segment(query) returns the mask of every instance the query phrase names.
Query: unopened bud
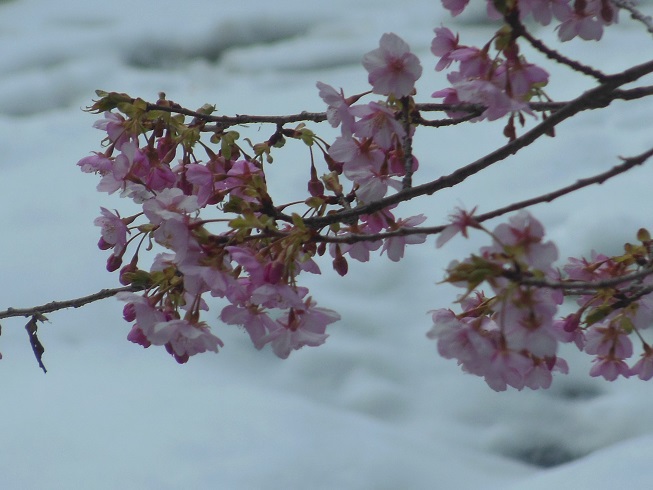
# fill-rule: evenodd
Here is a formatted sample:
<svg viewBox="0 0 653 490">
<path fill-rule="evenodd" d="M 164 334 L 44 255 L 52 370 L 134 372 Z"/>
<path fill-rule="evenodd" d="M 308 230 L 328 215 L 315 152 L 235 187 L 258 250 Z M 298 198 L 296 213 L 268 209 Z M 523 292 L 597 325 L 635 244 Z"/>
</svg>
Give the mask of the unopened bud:
<svg viewBox="0 0 653 490">
<path fill-rule="evenodd" d="M 311 179 L 308 183 L 308 190 L 311 195 L 312 196 L 316 197 L 321 196 L 324 194 L 324 185 L 319 180 L 315 179 Z"/>
<path fill-rule="evenodd" d="M 110 244 L 104 240 L 105 239 L 101 237 L 98 242 L 98 248 L 101 250 L 107 250 L 113 247 L 115 245 Z"/>
<path fill-rule="evenodd" d="M 116 256 L 112 254 L 109 258 L 108 258 L 106 266 L 107 271 L 112 272 L 113 272 L 119 269 L 122 264 L 122 256 Z"/>
</svg>

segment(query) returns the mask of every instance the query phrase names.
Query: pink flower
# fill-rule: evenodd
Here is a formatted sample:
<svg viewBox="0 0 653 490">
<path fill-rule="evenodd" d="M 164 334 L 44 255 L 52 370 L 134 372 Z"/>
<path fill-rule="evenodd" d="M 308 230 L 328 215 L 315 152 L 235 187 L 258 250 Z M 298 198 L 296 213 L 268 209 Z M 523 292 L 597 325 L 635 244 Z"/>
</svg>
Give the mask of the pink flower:
<svg viewBox="0 0 653 490">
<path fill-rule="evenodd" d="M 267 314 L 261 309 L 253 305 L 246 307 L 242 307 L 234 305 L 227 305 L 222 311 L 220 315 L 220 319 L 227 324 L 243 326 L 248 333 L 255 347 L 259 350 L 263 348 L 267 341 L 263 339 L 270 332 L 282 328 L 280 324 L 276 322 Z"/>
<path fill-rule="evenodd" d="M 104 113 L 104 119 L 96 121 L 93 126 L 95 128 L 106 131 L 109 139 L 115 145 L 116 149 L 121 150 L 123 145 L 129 141 L 130 141 L 130 136 L 126 131 L 124 126 L 125 120 L 123 116 L 108 111 Z"/>
<path fill-rule="evenodd" d="M 83 158 L 77 163 L 83 173 L 98 173 L 102 175 L 105 175 L 112 171 L 113 161 L 102 153 L 95 152 L 94 154 Z"/>
<path fill-rule="evenodd" d="M 415 55 L 411 53 L 408 45 L 394 33 L 385 33 L 380 40 L 380 47 L 366 54 L 363 58 L 363 65 L 369 73 L 369 82 L 373 87 L 373 92 L 382 95 L 393 95 L 396 99 L 413 94 L 415 81 L 421 77 L 422 69 L 419 60 Z"/>
<path fill-rule="evenodd" d="M 380 148 L 388 150 L 394 148 L 396 140 L 401 141 L 406 134 L 402 124 L 397 120 L 393 111 L 378 103 L 374 102 L 370 102 L 369 104 L 356 106 L 352 109 L 352 113 L 361 119 L 354 124 L 354 132 L 358 137 L 372 139 Z"/>
<path fill-rule="evenodd" d="M 113 160 L 110 170 L 104 173 L 100 172 L 102 177 L 96 189 L 101 192 L 106 192 L 111 194 L 120 189 L 123 189 L 128 184 L 126 180 L 135 158 L 140 158 L 140 152 L 135 142 L 130 141 L 124 144 L 122 148 L 123 152 Z"/>
<path fill-rule="evenodd" d="M 128 292 L 121 292 L 116 295 L 117 299 L 128 302 L 130 317 L 135 316 L 136 322 L 141 330 L 148 332 L 157 323 L 166 320 L 165 314 L 151 305 L 148 297 Z"/>
<path fill-rule="evenodd" d="M 552 372 L 557 371 L 567 375 L 569 371 L 568 365 L 564 359 L 556 357 L 540 360 L 535 360 L 532 368 L 525 373 L 524 378 L 524 385 L 529 388 L 534 390 L 539 388 L 548 389 L 552 382 Z"/>
<path fill-rule="evenodd" d="M 234 163 L 227 173 L 228 178 L 226 180 L 224 185 L 226 189 L 230 190 L 230 194 L 240 198 L 247 202 L 256 202 L 257 198 L 244 191 L 252 183 L 252 179 L 256 176 L 263 179 L 264 175 L 260 168 L 251 162 L 244 160 L 239 160 Z"/>
<path fill-rule="evenodd" d="M 180 188 L 167 188 L 158 193 L 154 198 L 150 199 L 143 204 L 143 211 L 152 224 L 159 225 L 165 220 L 176 219 L 180 219 L 184 216 L 197 211 L 199 207 L 197 196 L 186 196 Z"/>
<path fill-rule="evenodd" d="M 598 377 L 600 376 L 604 378 L 608 381 L 613 381 L 621 375 L 626 378 L 630 377 L 631 371 L 627 365 L 623 360 L 612 357 L 598 357 L 593 360 L 594 364 L 590 371 L 590 376 L 594 377 Z"/>
<path fill-rule="evenodd" d="M 443 7 L 451 12 L 451 15 L 456 16 L 463 12 L 470 0 L 442 0 Z"/>
<path fill-rule="evenodd" d="M 451 53 L 458 48 L 458 43 L 459 39 L 457 35 L 454 35 L 452 31 L 444 27 L 434 29 L 435 35 L 431 45 L 431 52 L 440 59 L 436 67 L 436 71 L 440 71 L 450 66 L 454 60 L 451 56 Z"/>
<path fill-rule="evenodd" d="M 275 354 L 282 359 L 286 359 L 292 350 L 297 350 L 305 346 L 318 346 L 324 343 L 328 336 L 325 332 L 327 325 L 339 320 L 341 316 L 333 311 L 328 309 L 316 307 L 314 302 L 309 298 L 305 302 L 304 309 L 290 309 L 288 313 L 276 321 L 283 327 L 271 331 L 261 340 L 265 343 L 270 343 Z"/>
<path fill-rule="evenodd" d="M 527 211 L 522 210 L 518 214 L 511 217 L 508 224 L 502 223 L 495 228 L 493 235 L 495 239 L 491 252 L 505 253 L 506 246 L 515 258 L 522 261 L 529 266 L 542 271 L 549 269 L 558 256 L 557 247 L 551 242 L 541 243 L 544 235 L 544 229 L 541 223 L 530 215 Z"/>
<path fill-rule="evenodd" d="M 126 246 L 128 229 L 127 227 L 116 211 L 115 215 L 105 208 L 101 207 L 102 216 L 95 219 L 94 224 L 101 227 L 101 235 L 103 240 L 114 247 L 113 255 L 121 255 L 121 254 Z"/>
<path fill-rule="evenodd" d="M 370 252 L 378 250 L 381 246 L 383 242 L 380 240 L 375 241 L 363 241 L 352 244 L 339 244 L 341 254 L 347 254 L 352 258 L 361 262 L 367 262 L 370 258 Z M 336 244 L 330 244 L 330 253 L 332 257 L 336 258 Z M 344 233 L 337 236 L 346 236 L 348 233 Z"/>
<path fill-rule="evenodd" d="M 553 16 L 559 19 L 566 18 L 571 11 L 569 4 L 569 0 L 520 0 L 519 9 L 520 7 L 520 15 L 522 18 L 531 13 L 535 21 L 542 25 L 548 25 L 551 21 Z"/>
<path fill-rule="evenodd" d="M 509 82 L 506 86 L 510 88 L 510 95 L 514 98 L 521 100 L 528 100 L 534 91 L 548 83 L 548 73 L 541 68 L 533 64 L 521 62 L 506 62 L 497 69 L 495 75 L 496 79 L 505 79 L 505 73 L 507 69 Z"/>
<path fill-rule="evenodd" d="M 487 108 L 477 120 L 485 118 L 491 121 L 496 120 L 510 113 L 523 111 L 528 109 L 528 105 L 524 102 L 521 102 L 511 98 L 500 88 L 488 80 L 475 79 L 460 81 L 453 83 L 458 99 L 462 102 L 481 105 Z"/>
<path fill-rule="evenodd" d="M 476 207 L 475 207 L 469 212 L 456 207 L 455 211 L 449 217 L 452 224 L 444 228 L 440 233 L 436 241 L 436 247 L 439 248 L 441 247 L 457 234 L 462 233 L 463 237 L 468 238 L 467 229 L 469 227 L 481 229 L 481 226 L 473 217 Z"/>
<path fill-rule="evenodd" d="M 319 90 L 319 95 L 328 106 L 326 114 L 327 120 L 334 128 L 340 125 L 344 134 L 350 135 L 353 133 L 354 117 L 351 113 L 350 106 L 343 93 L 342 88 L 339 93 L 331 86 L 318 81 L 316 84 Z"/>
<path fill-rule="evenodd" d="M 156 323 L 149 332 L 144 333 L 148 340 L 154 345 L 166 345 L 169 351 L 179 363 L 183 363 L 187 362 L 190 356 L 208 351 L 218 352 L 218 347 L 223 347 L 224 345 L 222 341 L 211 333 L 207 325 L 202 322 L 196 323 L 192 323 L 186 320 L 176 319 L 167 321 Z"/>
<path fill-rule="evenodd" d="M 578 36 L 585 40 L 600 40 L 602 36 L 604 23 L 597 14 L 597 9 L 601 8 L 598 0 L 589 0 L 582 3 L 586 4 L 585 10 L 578 8 L 570 9 L 566 18 L 559 27 L 558 36 L 561 41 L 568 41 Z M 609 4 L 605 0 L 601 0 L 601 3 Z"/>
<path fill-rule="evenodd" d="M 207 204 L 215 204 L 223 198 L 218 193 L 227 189 L 226 180 L 226 171 L 220 161 L 212 161 L 204 165 L 196 163 L 186 165 L 185 176 L 189 183 L 193 184 L 193 194 L 197 196 L 199 207 L 203 207 Z"/>
<path fill-rule="evenodd" d="M 646 344 L 644 344 L 644 352 L 641 356 L 640 360 L 631 368 L 630 373 L 632 376 L 636 375 L 642 380 L 648 380 L 653 378 L 653 349 Z"/>
<path fill-rule="evenodd" d="M 153 234 L 155 241 L 161 245 L 167 248 L 175 251 L 175 262 L 179 264 L 186 262 L 195 262 L 200 252 L 200 247 L 190 230 L 187 222 L 178 216 L 161 222 Z"/>
<path fill-rule="evenodd" d="M 625 359 L 631 357 L 633 353 L 633 348 L 632 343 L 628 335 L 622 330 L 611 325 L 607 327 L 599 324 L 590 326 L 585 332 L 586 342 L 584 349 L 586 353 L 605 357 L 610 356 L 621 359 Z"/>
<path fill-rule="evenodd" d="M 403 258 L 404 254 L 405 246 L 409 244 L 413 244 L 424 243 L 426 240 L 426 234 L 408 234 L 410 235 L 396 236 L 385 239 L 381 253 L 386 252 L 390 260 L 397 262 Z M 426 216 L 419 214 L 421 215 L 414 216 L 404 219 L 397 220 L 395 225 L 393 225 L 392 229 L 408 229 L 413 228 L 422 223 L 426 220 Z"/>
</svg>

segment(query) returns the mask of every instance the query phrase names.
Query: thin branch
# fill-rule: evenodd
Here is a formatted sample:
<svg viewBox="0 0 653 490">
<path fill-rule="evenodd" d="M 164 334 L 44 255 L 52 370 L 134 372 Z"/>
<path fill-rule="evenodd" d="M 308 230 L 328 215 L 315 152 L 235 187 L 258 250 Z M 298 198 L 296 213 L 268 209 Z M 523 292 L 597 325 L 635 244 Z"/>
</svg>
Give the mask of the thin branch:
<svg viewBox="0 0 653 490">
<path fill-rule="evenodd" d="M 559 63 L 567 66 L 574 70 L 594 78 L 602 83 L 606 81 L 608 76 L 601 72 L 591 67 L 569 58 L 548 47 L 529 33 L 519 19 L 519 11 L 515 8 L 509 14 L 504 17 L 506 21 L 511 27 L 515 36 L 519 36 L 523 37 L 536 49 L 541 52 L 550 59 Z"/>
<path fill-rule="evenodd" d="M 580 179 L 575 183 L 552 192 L 529 199 L 518 202 L 490 212 L 475 216 L 475 219 L 480 222 L 488 220 L 510 212 L 525 208 L 539 203 L 550 202 L 562 196 L 593 184 L 601 184 L 609 179 L 625 172 L 636 166 L 641 165 L 653 155 L 653 148 L 635 157 L 623 158 L 624 163 L 615 166 L 609 170 L 591 177 Z"/>
<path fill-rule="evenodd" d="M 585 187 L 595 184 L 601 184 L 610 179 L 644 163 L 653 156 L 653 148 L 635 157 L 622 158 L 624 163 L 617 165 L 605 172 L 589 177 L 581 179 L 570 185 L 548 193 L 502 207 L 489 212 L 474 216 L 475 221 L 480 223 L 517 210 L 526 208 L 540 203 L 549 202 Z M 401 228 L 395 231 L 370 235 L 366 234 L 352 234 L 338 237 L 320 236 L 316 241 L 353 244 L 362 241 L 372 241 L 394 237 L 418 234 L 434 235 L 440 233 L 448 225 L 438 225 L 440 226 L 425 227 Z"/>
<path fill-rule="evenodd" d="M 147 111 L 160 111 L 189 116 L 206 123 L 216 123 L 216 125 L 207 125 L 202 127 L 202 131 L 216 131 L 234 125 L 265 123 L 280 125 L 296 122 L 314 122 L 319 123 L 326 120 L 326 112 L 312 112 L 304 111 L 300 113 L 285 115 L 251 115 L 217 116 L 187 109 L 177 104 L 168 105 L 157 103 L 147 103 Z M 481 105 L 464 103 L 456 104 L 433 103 L 416 104 L 412 117 L 414 122 L 420 125 L 435 126 L 441 126 L 457 124 L 464 122 L 481 114 L 486 108 Z M 613 99 L 633 100 L 653 94 L 653 85 L 639 88 L 627 90 L 615 90 Z M 462 118 L 449 119 L 438 121 L 428 121 L 420 117 L 418 112 L 465 112 L 471 114 Z M 535 102 L 529 103 L 529 108 L 535 112 L 548 111 L 555 111 L 565 107 L 573 101 L 564 101 L 562 102 Z M 138 99 L 132 98 L 124 99 L 133 103 Z M 597 104 L 596 108 L 603 107 Z"/>
<path fill-rule="evenodd" d="M 637 9 L 634 2 L 630 0 L 610 0 L 614 5 L 629 12 L 631 16 L 631 18 L 642 23 L 646 28 L 649 33 L 653 34 L 653 19 L 651 16 L 647 16 Z"/>
<path fill-rule="evenodd" d="M 431 195 L 440 190 L 458 185 L 469 177 L 498 162 L 503 160 L 516 153 L 523 148 L 528 146 L 541 136 L 549 133 L 555 126 L 581 112 L 607 106 L 614 100 L 617 87 L 632 82 L 653 71 L 653 60 L 631 68 L 615 75 L 608 76 L 602 84 L 585 92 L 562 108 L 552 114 L 546 119 L 524 134 L 505 145 L 477 160 L 449 174 L 433 181 L 408 189 L 404 189 L 392 195 L 371 203 L 358 206 L 350 210 L 344 210 L 321 217 L 309 218 L 304 221 L 306 225 L 313 228 L 320 228 L 338 222 L 343 222 L 364 214 L 371 214 L 392 205 L 407 201 L 422 195 Z"/>
<path fill-rule="evenodd" d="M 507 274 L 506 278 L 524 285 L 554 289 L 595 291 L 600 289 L 618 286 L 624 283 L 628 283 L 640 280 L 652 274 L 653 274 L 653 268 L 649 267 L 633 273 L 613 278 L 594 281 L 552 281 L 545 279 L 538 279 Z M 648 286 L 647 289 L 653 286 Z"/>
<path fill-rule="evenodd" d="M 402 142 L 405 174 L 402 183 L 402 188 L 405 189 L 412 187 L 412 180 L 414 161 L 412 150 L 412 137 L 411 133 L 412 125 L 412 116 L 410 106 L 410 97 L 402 97 L 402 112 L 401 117 L 405 134 Z"/>
<path fill-rule="evenodd" d="M 28 308 L 10 308 L 0 312 L 0 319 L 12 317 L 28 317 L 47 313 L 68 308 L 78 308 L 90 303 L 114 296 L 119 292 L 130 291 L 137 291 L 141 289 L 131 286 L 109 289 L 104 289 L 96 293 L 86 296 L 74 299 L 61 301 L 55 301 L 39 306 Z"/>
</svg>

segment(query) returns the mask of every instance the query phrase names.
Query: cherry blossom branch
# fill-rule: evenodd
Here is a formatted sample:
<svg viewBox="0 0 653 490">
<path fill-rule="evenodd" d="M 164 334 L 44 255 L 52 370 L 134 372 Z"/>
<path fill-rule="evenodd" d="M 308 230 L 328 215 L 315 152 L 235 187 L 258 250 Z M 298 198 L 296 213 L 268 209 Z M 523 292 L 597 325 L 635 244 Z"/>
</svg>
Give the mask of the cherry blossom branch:
<svg viewBox="0 0 653 490">
<path fill-rule="evenodd" d="M 127 286 L 123 287 L 110 289 L 104 289 L 96 293 L 78 298 L 69 300 L 59 301 L 55 301 L 42 305 L 29 308 L 8 308 L 4 311 L 0 311 L 0 319 L 12 317 L 24 317 L 37 316 L 59 310 L 69 308 L 78 308 L 90 303 L 111 297 L 121 292 L 133 292 L 142 289 L 132 286 Z"/>
<path fill-rule="evenodd" d="M 550 202 L 562 196 L 573 192 L 593 184 L 602 184 L 609 179 L 618 175 L 626 172 L 636 166 L 643 165 L 653 154 L 653 148 L 635 157 L 621 158 L 625 162 L 615 166 L 609 170 L 591 177 L 580 179 L 573 184 L 549 193 L 529 199 L 518 202 L 490 212 L 475 216 L 476 221 L 481 222 L 521 209 L 537 204 L 545 202 Z"/>
<path fill-rule="evenodd" d="M 644 163 L 653 156 L 653 147 L 651 149 L 639 155 L 633 157 L 621 158 L 624 162 L 605 172 L 578 180 L 573 184 L 548 193 L 525 200 L 520 201 L 492 211 L 474 216 L 474 220 L 479 223 L 522 209 L 541 203 L 550 202 L 558 198 L 594 184 L 601 184 L 610 179 Z M 440 233 L 448 225 L 440 225 L 431 227 L 421 227 L 401 228 L 395 231 L 375 234 L 353 234 L 337 237 L 325 236 L 315 237 L 316 241 L 331 243 L 342 243 L 351 244 L 363 241 L 374 241 L 387 238 L 419 234 L 432 235 Z"/>
<path fill-rule="evenodd" d="M 303 111 L 299 113 L 284 115 L 248 115 L 218 116 L 188 109 L 169 101 L 161 100 L 157 103 L 146 103 L 147 111 L 160 111 L 189 116 L 205 123 L 214 122 L 218 125 L 202 125 L 201 130 L 207 132 L 214 132 L 234 125 L 255 124 L 268 124 L 283 125 L 295 122 L 311 122 L 320 123 L 326 121 L 326 112 L 315 112 Z M 420 103 L 415 105 L 410 121 L 416 125 L 435 127 L 449 126 L 466 122 L 480 115 L 487 108 L 481 105 L 465 103 L 456 104 L 440 103 Z M 611 100 L 633 100 L 653 95 L 653 86 L 645 86 L 632 89 L 622 90 L 614 90 Z M 528 104 L 529 109 L 538 112 L 548 111 L 556 112 L 574 101 L 558 102 L 532 102 Z M 470 115 L 461 118 L 436 120 L 423 119 L 421 112 L 448 112 L 466 112 Z M 138 100 L 125 94 L 112 93 L 115 101 L 133 103 Z M 587 108 L 597 108 L 604 107 L 603 101 L 594 107 Z"/>
<path fill-rule="evenodd" d="M 500 161 L 516 153 L 523 148 L 531 144 L 540 137 L 549 133 L 556 126 L 567 119 L 583 111 L 606 107 L 615 99 L 615 89 L 620 86 L 637 80 L 647 74 L 653 72 L 653 61 L 649 61 L 626 70 L 618 74 L 607 76 L 604 82 L 597 87 L 587 91 L 551 115 L 532 129 L 498 149 L 465 166 L 461 167 L 452 173 L 430 182 L 408 189 L 404 189 L 392 195 L 371 203 L 359 206 L 350 210 L 344 210 L 322 217 L 309 218 L 304 221 L 307 226 L 314 228 L 319 228 L 352 219 L 364 214 L 371 214 L 392 205 L 401 203 L 423 195 L 431 195 L 440 190 L 458 185 L 469 177 Z"/>
<path fill-rule="evenodd" d="M 529 33 L 519 19 L 519 13 L 517 9 L 513 9 L 509 14 L 504 17 L 506 21 L 512 28 L 515 36 L 523 37 L 536 49 L 541 52 L 550 59 L 559 63 L 567 66 L 574 70 L 597 79 L 600 82 L 605 82 L 608 76 L 598 70 L 566 57 L 554 50 L 548 47 Z"/>
</svg>

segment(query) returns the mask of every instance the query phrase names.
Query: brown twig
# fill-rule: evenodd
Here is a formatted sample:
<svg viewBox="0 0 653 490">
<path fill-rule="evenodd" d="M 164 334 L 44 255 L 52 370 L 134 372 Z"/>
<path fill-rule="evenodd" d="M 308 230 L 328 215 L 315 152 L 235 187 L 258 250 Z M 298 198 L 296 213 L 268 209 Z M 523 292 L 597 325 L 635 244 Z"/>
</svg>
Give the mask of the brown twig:
<svg viewBox="0 0 653 490">
<path fill-rule="evenodd" d="M 610 0 L 614 5 L 629 12 L 631 16 L 631 18 L 642 23 L 646 28 L 649 33 L 653 34 L 653 19 L 651 16 L 647 16 L 637 9 L 634 2 L 630 0 Z"/>
<path fill-rule="evenodd" d="M 96 293 L 71 300 L 55 301 L 39 306 L 28 308 L 9 308 L 0 312 L 0 319 L 12 317 L 30 317 L 68 308 L 78 308 L 90 303 L 104 299 L 115 295 L 120 292 L 131 291 L 137 291 L 141 289 L 130 286 L 110 289 L 104 289 Z"/>
<path fill-rule="evenodd" d="M 587 91 L 552 114 L 546 119 L 524 134 L 496 150 L 469 164 L 458 169 L 452 173 L 430 182 L 407 189 L 402 190 L 392 195 L 371 203 L 358 206 L 350 210 L 344 210 L 321 217 L 310 218 L 305 220 L 305 224 L 310 227 L 319 228 L 354 218 L 364 214 L 371 214 L 392 205 L 407 201 L 422 195 L 431 195 L 440 190 L 458 185 L 469 177 L 510 156 L 533 143 L 536 139 L 551 132 L 554 127 L 580 112 L 608 106 L 616 97 L 615 92 L 619 86 L 632 82 L 653 71 L 653 61 L 649 61 L 626 70 L 618 74 L 609 76 L 599 86 Z"/>
<path fill-rule="evenodd" d="M 589 76 L 593 77 L 600 82 L 605 82 L 609 76 L 591 67 L 569 58 L 548 47 L 529 33 L 519 19 L 519 13 L 517 9 L 513 9 L 509 14 L 504 17 L 506 21 L 513 30 L 514 35 L 523 37 L 536 49 L 541 52 L 550 59 L 564 65 L 568 66 L 574 70 Z"/>
<path fill-rule="evenodd" d="M 474 216 L 475 221 L 480 223 L 514 211 L 526 208 L 540 203 L 549 202 L 585 187 L 595 184 L 600 184 L 635 167 L 644 163 L 653 156 L 653 148 L 635 157 L 622 158 L 624 163 L 617 165 L 605 172 L 589 177 L 580 179 L 573 184 L 545 194 L 511 204 L 507 206 L 485 213 Z M 401 228 L 395 231 L 370 235 L 354 234 L 339 237 L 321 236 L 317 241 L 333 243 L 345 243 L 350 244 L 362 241 L 374 241 L 387 238 L 417 234 L 435 235 L 441 232 L 447 225 L 441 225 L 432 227 Z"/>
</svg>

